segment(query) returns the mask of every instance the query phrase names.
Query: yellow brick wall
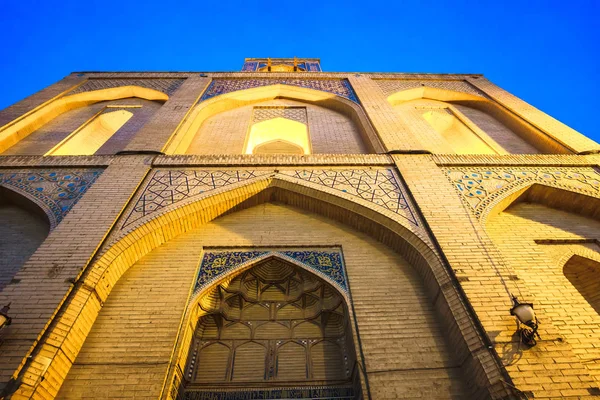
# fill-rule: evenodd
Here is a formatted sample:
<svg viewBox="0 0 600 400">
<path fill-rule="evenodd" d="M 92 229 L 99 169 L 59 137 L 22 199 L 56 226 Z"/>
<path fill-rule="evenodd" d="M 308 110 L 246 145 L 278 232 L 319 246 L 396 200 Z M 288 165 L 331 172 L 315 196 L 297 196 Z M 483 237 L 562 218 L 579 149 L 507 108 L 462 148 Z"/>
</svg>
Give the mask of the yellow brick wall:
<svg viewBox="0 0 600 400">
<path fill-rule="evenodd" d="M 103 391 L 127 398 L 147 394 L 156 399 L 162 385 L 150 376 L 166 376 L 177 324 L 202 245 L 249 246 L 341 244 L 344 248 L 373 398 L 466 397 L 459 371 L 470 370 L 467 384 L 486 382 L 489 395 L 501 398 L 509 382 L 539 398 L 592 398 L 598 385 L 598 316 L 593 284 L 586 299 L 574 289 L 573 281 L 593 281 L 598 254 L 598 221 L 534 205 L 518 204 L 483 224 L 449 181 L 445 171 L 449 165 L 516 168 L 579 167 L 593 175 L 600 162 L 598 155 L 348 155 L 343 153 L 366 153 L 352 124 L 362 123 L 371 141 L 376 134 L 385 151 L 450 153 L 420 116 L 397 113 L 376 79 L 405 80 L 408 84 L 445 86 L 483 96 L 509 112 L 524 127 L 524 137 L 542 152 L 551 153 L 598 151 L 598 145 L 479 76 L 411 74 L 217 73 L 142 73 L 140 78 L 172 77 L 186 80 L 138 131 L 128 144 L 117 142 L 105 152 L 114 153 L 117 148 L 144 154 L 110 157 L 42 157 L 0 154 L 0 168 L 108 167 L 104 173 L 15 276 L 20 281 L 0 291 L 0 305 L 12 302 L 13 325 L 3 331 L 0 346 L 0 384 L 7 384 L 11 376 L 23 379 L 15 398 L 53 398 L 68 375 L 60 397 L 94 396 Z M 149 169 L 174 167 L 187 168 L 271 168 L 273 177 L 279 168 L 359 169 L 383 166 L 396 169 L 410 191 L 407 195 L 419 222 L 418 235 L 425 238 L 416 245 L 431 265 L 411 254 L 412 267 L 393 250 L 404 252 L 411 246 L 388 209 L 364 207 L 368 200 L 344 194 L 334 202 L 326 181 L 318 195 L 290 179 L 284 180 L 276 197 L 269 181 L 256 182 L 220 199 L 206 201 L 193 210 L 176 207 L 168 222 L 153 220 L 127 238 L 118 232 Z M 285 91 L 285 99 L 270 100 L 264 104 L 298 104 L 293 95 L 306 99 L 314 153 L 339 153 L 331 156 L 240 156 L 253 99 L 227 101 L 214 106 L 224 112 L 211 119 L 210 137 L 216 153 L 230 152 L 222 157 L 200 150 L 194 155 L 148 156 L 166 150 L 213 78 L 257 79 L 274 77 L 312 79 L 348 79 L 359 99 L 351 107 L 328 99 L 329 93 L 316 96 L 297 87 Z M 514 318 L 508 314 L 511 304 L 496 270 L 501 265 L 509 289 L 534 302 L 541 321 L 542 340 L 530 350 L 519 345 Z M 88 73 L 84 79 L 74 74 L 0 113 L 2 127 L 43 106 L 88 78 L 107 79 L 123 76 L 119 73 Z M 140 255 L 190 227 L 200 225 L 233 208 L 286 197 L 290 203 L 340 220 L 359 229 L 361 233 L 305 211 L 273 204 L 261 205 L 220 218 L 164 244 L 138 263 L 119 281 L 120 274 Z M 172 301 L 163 330 L 152 331 L 156 352 L 150 355 L 153 366 L 144 365 L 139 350 L 123 353 L 124 346 L 146 347 L 148 330 L 143 323 L 164 300 Z M 52 127 L 53 121 L 13 147 L 23 154 L 41 154 L 48 143 L 35 137 Z M 508 131 L 493 122 L 501 117 L 475 115 L 463 108 L 483 130 L 507 140 Z M 594 260 L 572 266 L 573 275 L 565 277 L 562 268 L 572 254 Z M 587 240 L 583 242 L 534 243 L 532 237 L 544 239 Z M 508 140 L 516 153 L 533 151 L 522 143 Z M 314 201 L 314 197 L 344 205 L 334 210 Z M 353 119 L 337 113 L 345 107 L 355 111 Z M 176 255 L 176 275 L 165 263 Z M 73 115 L 89 113 L 95 105 L 72 111 Z M 127 363 L 118 367 L 110 363 L 122 357 Z M 106 332 L 113 327 L 118 331 L 114 338 Z M 114 237 L 125 239 L 112 248 Z M 97 379 L 106 375 L 108 385 Z"/>
<path fill-rule="evenodd" d="M 242 247 L 265 246 L 308 246 L 341 245 L 346 265 L 373 398 L 422 398 L 438 399 L 465 398 L 466 392 L 462 382 L 460 363 L 451 357 L 439 320 L 415 270 L 397 254 L 367 236 L 335 222 L 305 211 L 277 204 L 263 204 L 215 220 L 202 227 L 178 237 L 156 249 L 133 266 L 119 281 L 109 296 L 59 394 L 60 399 L 96 398 L 100 392 L 107 398 L 142 392 L 146 398 L 157 398 L 161 381 L 158 376 L 165 373 L 189 291 L 201 252 L 201 246 L 227 246 Z M 127 365 L 115 367 L 113 361 Z M 434 379 L 436 386 L 428 385 Z"/>
<path fill-rule="evenodd" d="M 2 198 L 3 193 L 0 190 L 0 238 L 0 255 L 0 291 L 11 282 L 13 277 L 40 245 L 46 237 L 49 231 L 49 224 L 38 215 L 19 206 Z"/>
<path fill-rule="evenodd" d="M 558 328 L 558 334 L 542 338 L 548 341 L 566 341 L 594 377 L 600 383 L 600 315 L 565 275 L 568 268 L 582 268 L 575 259 L 575 265 L 565 266 L 573 254 L 596 257 L 595 261 L 587 260 L 588 267 L 593 267 L 586 275 L 591 285 L 597 285 L 600 280 L 600 270 L 597 263 L 600 258 L 598 245 L 594 243 L 572 243 L 576 240 L 589 239 L 594 240 L 600 238 L 600 222 L 574 214 L 537 204 L 527 203 L 519 203 L 489 220 L 487 224 L 487 229 L 491 237 L 500 250 L 503 258 L 514 270 L 518 277 L 529 289 L 533 297 L 531 300 L 540 308 L 542 324 L 552 324 Z M 590 387 L 589 382 L 583 381 L 579 386 L 573 382 L 562 382 L 557 378 L 552 378 L 563 387 L 554 389 L 577 389 Z M 564 240 L 564 243 L 536 243 L 536 241 Z M 575 272 L 570 275 L 582 279 Z M 584 395 L 585 390 L 579 390 Z"/>
</svg>

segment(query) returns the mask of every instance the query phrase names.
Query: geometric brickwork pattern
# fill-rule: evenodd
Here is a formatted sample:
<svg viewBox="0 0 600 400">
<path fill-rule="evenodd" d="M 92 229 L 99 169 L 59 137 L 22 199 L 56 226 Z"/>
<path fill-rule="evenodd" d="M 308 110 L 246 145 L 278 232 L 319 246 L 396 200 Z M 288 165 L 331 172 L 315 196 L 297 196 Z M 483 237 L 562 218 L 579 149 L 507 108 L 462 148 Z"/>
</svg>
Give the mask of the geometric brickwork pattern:
<svg viewBox="0 0 600 400">
<path fill-rule="evenodd" d="M 242 79 L 214 79 L 208 88 L 202 96 L 200 101 L 203 101 L 222 94 L 253 88 L 279 84 L 282 84 L 307 88 L 332 93 L 358 103 L 357 98 L 348 80 L 344 79 L 318 79 L 286 78 Z"/>
<path fill-rule="evenodd" d="M 483 97 L 487 97 L 487 95 L 467 82 L 465 81 L 446 81 L 424 80 L 406 80 L 384 79 L 377 79 L 375 81 L 387 97 L 397 92 L 404 90 L 422 87 L 429 87 L 467 93 L 470 94 Z"/>
<path fill-rule="evenodd" d="M 482 216 L 482 212 L 494 199 L 513 188 L 528 182 L 545 184 L 570 190 L 574 190 L 597 197 L 600 195 L 600 174 L 589 169 L 575 168 L 479 168 L 455 167 L 449 168 L 445 171 L 448 177 L 459 193 L 478 218 Z"/>
<path fill-rule="evenodd" d="M 274 256 L 299 263 L 307 267 L 318 275 L 334 283 L 344 293 L 348 293 L 348 286 L 342 256 L 339 249 L 324 249 L 314 250 L 297 249 L 293 250 L 254 250 L 242 251 L 218 250 L 205 252 L 196 280 L 194 295 L 211 285 L 217 279 L 233 269 L 246 266 L 257 261 Z"/>
<path fill-rule="evenodd" d="M 273 170 L 173 170 L 169 169 L 155 171 L 127 217 L 121 229 L 125 228 L 140 219 L 156 212 L 168 206 L 215 189 L 264 175 L 272 174 Z M 356 196 L 387 209 L 403 217 L 413 224 L 418 225 L 417 220 L 395 175 L 391 169 L 382 168 L 363 170 L 283 170 L 278 173 L 337 190 L 341 192 Z"/>
<path fill-rule="evenodd" d="M 185 80 L 186 79 L 166 78 L 130 79 L 94 79 L 92 78 L 85 82 L 85 83 L 69 93 L 69 95 L 79 93 L 97 90 L 126 86 L 137 86 L 157 90 L 170 96 L 173 93 L 178 89 Z"/>
<path fill-rule="evenodd" d="M 157 170 L 153 174 L 142 194 L 129 214 L 122 228 L 127 226 L 144 217 L 168 206 L 197 195 L 228 185 L 260 176 L 272 171 L 262 171 L 255 173 L 255 171 L 241 170 L 210 171 L 204 170 Z"/>
<path fill-rule="evenodd" d="M 379 169 L 332 170 L 314 170 L 280 171 L 283 174 L 338 190 L 342 192 L 354 195 L 375 204 L 383 207 L 405 218 L 413 224 L 418 225 L 418 222 L 394 173 L 391 169 L 383 168 Z"/>
<path fill-rule="evenodd" d="M 23 194 L 37 202 L 44 204 L 52 213 L 50 217 L 51 221 L 51 228 L 54 228 L 64 217 L 77 202 L 100 175 L 103 169 L 67 170 L 44 170 L 21 172 L 17 172 L 5 171 L 0 173 L 0 185 L 17 191 Z"/>
<path fill-rule="evenodd" d="M 283 118 L 292 120 L 306 124 L 307 120 L 306 107 L 292 107 L 270 106 L 266 106 L 264 107 L 254 107 L 253 112 L 252 123 L 257 123 L 259 122 L 276 118 Z"/>
</svg>

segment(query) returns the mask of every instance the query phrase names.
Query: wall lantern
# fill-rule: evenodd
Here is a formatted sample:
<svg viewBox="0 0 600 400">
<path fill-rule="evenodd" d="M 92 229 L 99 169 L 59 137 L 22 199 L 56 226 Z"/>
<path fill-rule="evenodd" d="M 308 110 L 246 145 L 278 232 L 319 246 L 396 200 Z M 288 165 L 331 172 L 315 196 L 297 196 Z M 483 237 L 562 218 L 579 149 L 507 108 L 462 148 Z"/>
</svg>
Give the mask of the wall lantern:
<svg viewBox="0 0 600 400">
<path fill-rule="evenodd" d="M 533 304 L 529 303 L 520 303 L 517 297 L 512 295 L 513 306 L 510 311 L 510 315 L 515 315 L 517 319 L 517 332 L 520 334 L 521 340 L 526 346 L 536 346 L 536 341 L 535 336 L 541 338 L 537 331 L 539 322 L 533 309 Z"/>
<path fill-rule="evenodd" d="M 0 311 L 0 330 L 10 325 L 12 321 L 12 319 L 8 314 L 9 308 L 10 310 L 10 306 L 11 302 L 9 304 L 4 306 Z"/>
</svg>

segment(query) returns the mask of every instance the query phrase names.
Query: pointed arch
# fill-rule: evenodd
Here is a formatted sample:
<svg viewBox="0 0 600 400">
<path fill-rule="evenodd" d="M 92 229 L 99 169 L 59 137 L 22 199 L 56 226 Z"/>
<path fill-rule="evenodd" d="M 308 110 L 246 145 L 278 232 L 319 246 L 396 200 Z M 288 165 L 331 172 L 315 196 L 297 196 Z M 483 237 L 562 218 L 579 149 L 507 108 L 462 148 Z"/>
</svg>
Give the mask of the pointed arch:
<svg viewBox="0 0 600 400">
<path fill-rule="evenodd" d="M 306 124 L 286 118 L 279 117 L 267 120 L 256 123 L 251 126 L 245 146 L 245 154 L 269 154 L 273 153 L 294 154 L 311 154 L 311 149 L 308 131 Z"/>
<path fill-rule="evenodd" d="M 334 94 L 313 89 L 281 84 L 272 85 L 236 91 L 220 95 L 198 103 L 162 150 L 167 154 L 184 154 L 202 125 L 207 119 L 219 113 L 244 106 L 275 99 L 289 99 L 328 108 L 341 113 L 352 119 L 359 129 L 365 145 L 371 150 L 379 153 L 384 151 L 383 146 L 363 110 L 358 104 Z"/>
<path fill-rule="evenodd" d="M 515 204 L 523 202 L 540 204 L 552 208 L 577 214 L 588 217 L 593 219 L 600 220 L 600 197 L 591 195 L 591 193 L 584 192 L 574 187 L 565 187 L 564 185 L 554 184 L 550 182 L 544 183 L 534 182 L 524 182 L 509 189 L 502 192 L 502 194 L 495 197 L 481 212 L 481 219 L 484 226 L 489 222 L 491 218 L 499 214 Z"/>
<path fill-rule="evenodd" d="M 134 114 L 126 110 L 116 110 L 118 111 L 105 112 L 98 115 L 68 136 L 46 153 L 46 156 L 51 155 L 94 155 L 98 149 L 112 137 Z"/>
<path fill-rule="evenodd" d="M 0 153 L 12 146 L 45 124 L 67 111 L 86 106 L 103 101 L 117 100 L 134 97 L 143 99 L 163 102 L 168 100 L 168 95 L 153 89 L 145 88 L 138 86 L 122 86 L 118 87 L 85 92 L 60 97 L 40 106 L 28 113 L 0 128 Z"/>
<path fill-rule="evenodd" d="M 9 283 L 47 237 L 52 226 L 51 221 L 52 213 L 38 202 L 26 195 L 1 186 L 0 187 L 0 291 Z"/>
<path fill-rule="evenodd" d="M 104 302 L 117 282 L 128 269 L 145 255 L 162 244 L 221 215 L 269 202 L 279 202 L 312 212 L 342 223 L 366 234 L 397 252 L 414 267 L 421 276 L 426 290 L 439 313 L 451 317 L 442 319 L 451 347 L 464 362 L 466 375 L 472 377 L 473 392 L 478 393 L 483 397 L 493 392 L 507 392 L 501 379 L 508 379 L 493 351 L 485 345 L 484 334 L 475 324 L 474 318 L 464 302 L 455 285 L 448 284 L 452 278 L 451 270 L 445 266 L 426 240 L 406 227 L 397 216 L 373 208 L 352 198 L 334 192 L 300 184 L 292 179 L 276 178 L 272 176 L 267 179 L 257 179 L 210 192 L 207 196 L 170 208 L 163 213 L 130 228 L 96 259 L 89 269 L 83 273 L 72 294 L 65 302 L 64 312 L 59 313 L 37 347 L 41 349 L 50 337 L 53 341 L 53 351 L 58 352 L 65 345 L 74 360 L 83 343 L 79 338 L 87 336 Z M 61 386 L 65 375 L 55 376 L 57 369 L 50 367 L 43 374 L 44 379 L 32 379 L 36 386 L 22 385 L 22 391 L 46 390 L 45 385 Z M 43 355 L 33 354 L 33 364 L 19 373 L 39 376 L 40 372 L 34 368 L 38 356 L 47 361 L 48 354 Z M 67 371 L 71 365 L 57 354 L 51 362 L 61 362 L 61 371 Z M 166 399 L 169 395 L 170 380 L 166 380 L 162 391 Z M 189 344 L 190 337 L 184 337 L 181 342 Z"/>
<path fill-rule="evenodd" d="M 589 305 L 600 317 L 600 255 L 596 252 L 591 251 L 587 254 L 581 254 L 581 252 L 570 252 L 567 257 L 563 258 L 563 274 Z M 564 258 L 568 259 L 564 263 Z"/>
<path fill-rule="evenodd" d="M 332 384 L 358 384 L 351 368 L 355 359 L 353 337 L 354 327 L 349 298 L 345 292 L 304 264 L 275 255 L 256 259 L 233 269 L 195 295 L 185 311 L 174 353 L 176 362 L 170 369 L 167 382 L 173 382 L 173 375 L 178 367 L 189 377 L 199 376 L 191 371 L 202 369 L 201 348 L 212 342 L 230 344 L 233 349 L 233 358 L 229 365 L 229 374 L 219 382 L 226 383 L 247 382 L 252 385 L 263 384 L 291 386 L 315 385 L 317 380 L 326 386 Z M 257 313 L 228 315 L 223 303 L 228 301 L 215 293 L 229 290 L 242 292 L 246 279 L 261 280 L 262 284 L 290 280 L 309 281 L 309 286 L 300 285 L 300 291 L 305 295 L 318 287 L 321 298 L 316 315 L 305 314 L 296 319 L 286 315 Z M 205 318 L 216 313 L 223 320 L 238 322 L 249 329 L 238 331 L 234 336 L 219 334 L 216 339 L 207 339 L 203 333 L 198 334 L 197 325 L 203 323 Z M 320 318 L 329 311 L 323 301 L 325 293 L 334 294 L 343 308 L 343 318 L 332 321 L 340 328 L 326 332 L 325 321 Z M 276 305 L 296 303 L 297 299 L 284 296 L 276 299 L 266 295 L 265 291 L 246 300 L 255 306 L 266 304 Z M 203 361 L 212 368 L 213 364 L 223 365 L 227 360 L 223 355 L 216 363 L 208 356 Z M 324 349 L 311 352 L 311 348 L 320 344 Z M 194 385 L 195 381 L 191 379 L 192 390 L 203 389 Z M 301 344 L 299 348 L 290 348 L 289 343 Z M 219 383 L 214 380 L 205 382 L 214 385 Z M 280 358 L 280 348 L 285 358 Z M 178 386 L 171 389 L 177 392 Z"/>
<path fill-rule="evenodd" d="M 478 110 L 497 120 L 526 142 L 540 151 L 544 153 L 553 154 L 571 154 L 575 151 L 565 143 L 560 142 L 527 121 L 516 115 L 504 107 L 489 99 L 484 97 L 462 92 L 425 86 L 417 88 L 404 90 L 394 93 L 387 98 L 388 102 L 393 106 L 397 106 L 412 101 L 422 99 L 434 100 L 444 102 L 453 105 L 464 106 Z M 460 110 L 456 113 L 460 114 Z"/>
</svg>

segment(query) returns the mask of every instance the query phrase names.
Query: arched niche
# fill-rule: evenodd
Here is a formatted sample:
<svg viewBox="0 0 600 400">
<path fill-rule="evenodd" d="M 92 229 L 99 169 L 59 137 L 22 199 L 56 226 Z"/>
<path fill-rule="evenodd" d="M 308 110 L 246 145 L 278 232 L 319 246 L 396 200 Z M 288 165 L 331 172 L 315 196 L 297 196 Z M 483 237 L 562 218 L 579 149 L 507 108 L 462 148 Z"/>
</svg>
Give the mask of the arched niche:
<svg viewBox="0 0 600 400">
<path fill-rule="evenodd" d="M 425 124 L 424 131 L 431 127 L 445 140 L 443 131 L 450 129 L 439 125 L 454 125 L 451 131 L 455 132 L 456 141 L 452 140 L 447 146 L 438 146 L 439 151 L 455 152 L 459 154 L 534 154 L 538 153 L 557 154 L 572 154 L 571 150 L 566 144 L 560 143 L 532 125 L 494 102 L 486 98 L 466 93 L 424 86 L 424 87 L 406 90 L 395 93 L 388 97 L 388 101 L 398 112 L 415 121 Z M 467 137 L 472 149 L 460 143 L 460 139 Z M 433 114 L 429 121 L 424 117 L 427 113 Z M 436 138 L 423 138 L 430 141 Z M 435 120 L 452 120 L 450 121 L 430 121 Z M 447 118 L 442 113 L 449 114 Z"/>
<path fill-rule="evenodd" d="M 189 321 L 182 336 L 193 336 L 188 352 L 183 385 L 178 391 L 192 395 L 214 391 L 215 385 L 221 389 L 252 391 L 252 387 L 268 385 L 280 390 L 319 387 L 323 389 L 344 387 L 349 392 L 359 388 L 349 310 L 342 293 L 309 270 L 277 257 L 271 257 L 234 273 L 194 298 L 188 309 Z"/>
<path fill-rule="evenodd" d="M 95 117 L 90 121 L 74 132 L 49 151 L 46 155 L 58 156 L 61 155 L 93 155 L 128 121 L 133 117 L 133 113 L 123 109 L 121 110 L 105 112 Z"/>
<path fill-rule="evenodd" d="M 313 107 L 317 112 L 317 118 L 311 122 L 311 109 L 308 110 L 308 128 L 311 132 L 311 125 L 325 124 L 328 115 L 323 115 L 323 119 L 319 121 L 318 109 L 323 110 L 323 114 L 329 113 L 330 122 L 334 124 L 339 123 L 338 130 L 343 131 L 344 124 L 351 124 L 347 132 L 352 132 L 345 140 L 358 142 L 349 152 L 382 152 L 383 148 L 375 132 L 361 107 L 357 104 L 334 94 L 306 88 L 279 84 L 243 90 L 220 95 L 200 103 L 195 107 L 165 147 L 164 152 L 168 154 L 184 154 L 192 152 L 207 154 L 219 154 L 224 151 L 239 154 L 243 152 L 243 144 L 252 123 L 251 110 L 253 105 L 264 105 L 273 100 L 287 100 L 295 102 L 288 105 L 296 106 Z M 196 136 L 206 128 L 205 124 L 212 124 L 222 132 L 231 137 L 231 144 L 229 141 L 214 145 L 214 138 L 207 134 L 206 140 Z M 339 141 L 339 146 L 343 148 L 344 137 L 337 138 L 330 135 L 329 141 Z M 310 134 L 312 140 L 319 140 L 316 132 Z M 313 143 L 314 152 L 320 152 L 318 147 Z M 326 141 L 328 135 L 324 134 L 322 141 Z M 231 149 L 223 149 L 228 145 L 232 145 Z M 324 149 L 329 147 L 322 143 Z"/>
<path fill-rule="evenodd" d="M 309 136 L 307 124 L 286 118 L 278 117 L 254 123 L 250 126 L 244 152 L 246 154 L 311 154 L 311 144 Z"/>
<path fill-rule="evenodd" d="M 527 299 L 535 304 L 537 314 L 544 325 L 556 330 L 582 362 L 592 366 L 600 356 L 600 350 L 593 343 L 600 343 L 600 316 L 595 307 L 597 302 L 592 293 L 600 278 L 597 267 L 600 257 L 598 242 L 600 231 L 599 198 L 569 190 L 540 184 L 534 184 L 507 195 L 492 208 L 485 222 L 486 231 L 497 249 L 501 259 L 514 273 L 517 287 L 527 288 Z M 590 374 L 598 377 L 597 369 L 590 369 Z"/>
<path fill-rule="evenodd" d="M 600 316 L 600 261 L 580 256 L 581 255 L 573 255 L 565 264 L 563 268 L 563 272 L 565 276 L 589 305 Z"/>
<path fill-rule="evenodd" d="M 0 186 L 0 255 L 0 291 L 9 284 L 25 263 L 47 237 L 50 230 L 50 221 L 45 211 L 33 201 L 20 194 Z"/>
<path fill-rule="evenodd" d="M 131 98 L 143 99 L 152 101 L 163 102 L 168 101 L 168 96 L 165 94 L 156 90 L 134 86 L 124 86 L 120 87 L 85 92 L 64 96 L 44 104 L 4 126 L 0 128 L 0 153 L 4 152 L 11 147 L 65 112 L 94 104 L 100 102 L 117 100 Z"/>
<path fill-rule="evenodd" d="M 77 301 L 66 301 L 65 315 L 87 315 L 67 321 L 59 317 L 57 324 L 67 324 L 73 334 L 88 336 L 91 324 L 98 314 L 99 301 L 107 301 L 109 295 L 124 273 L 134 264 L 163 244 L 181 239 L 186 249 L 202 244 L 193 237 L 183 234 L 199 227 L 222 215 L 245 210 L 257 210 L 262 215 L 278 215 L 270 212 L 265 213 L 255 207 L 263 204 L 280 203 L 284 205 L 320 215 L 353 228 L 399 253 L 421 277 L 425 293 L 433 299 L 435 309 L 444 315 L 462 315 L 460 324 L 457 319 L 441 318 L 450 346 L 464 367 L 459 374 L 466 373 L 473 398 L 489 398 L 492 392 L 497 393 L 507 390 L 498 377 L 504 376 L 492 353 L 481 353 L 478 349 L 487 349 L 485 345 L 477 346 L 478 351 L 475 362 L 468 344 L 475 340 L 483 340 L 477 328 L 469 322 L 468 313 L 461 301 L 450 301 L 458 296 L 455 286 L 449 285 L 441 286 L 441 282 L 447 282 L 449 272 L 443 265 L 430 247 L 402 223 L 355 201 L 351 198 L 322 191 L 299 182 L 282 177 L 277 179 L 267 178 L 230 186 L 227 191 L 211 194 L 156 216 L 131 228 L 96 260 L 94 264 L 82 277 L 85 283 Z M 179 336 L 162 393 L 162 398 L 170 398 L 177 395 L 170 388 L 178 386 L 178 372 L 185 368 L 179 365 L 181 349 L 187 350 L 191 337 Z M 57 390 L 63 380 L 58 377 L 51 379 L 56 370 L 50 367 L 35 387 L 27 387 L 25 383 L 22 390 Z M 83 293 L 84 288 L 95 288 L 95 294 Z M 495 365 L 499 368 L 493 374 L 487 375 L 490 367 L 493 371 Z M 197 266 L 197 258 L 185 258 Z M 277 226 L 288 227 L 289 223 L 281 221 Z M 309 230 L 300 230 L 305 234 L 314 239 Z M 167 268 L 161 255 L 159 265 Z M 65 343 L 71 343 L 70 332 L 65 339 Z M 151 314 L 160 319 L 161 311 Z M 21 373 L 34 373 L 30 368 Z M 216 234 L 210 234 L 210 238 L 221 237 Z M 410 302 L 414 305 L 430 303 Z M 34 353 L 33 362 L 40 355 Z M 179 258 L 178 264 L 184 262 L 184 258 Z M 430 353 L 425 359 L 434 359 Z M 161 302 L 156 302 L 156 306 L 163 307 Z M 54 342 L 58 348 L 64 344 Z M 237 221 L 249 221 L 243 217 Z M 63 363 L 61 368 L 70 368 Z M 482 368 L 484 358 L 486 369 Z"/>
</svg>

